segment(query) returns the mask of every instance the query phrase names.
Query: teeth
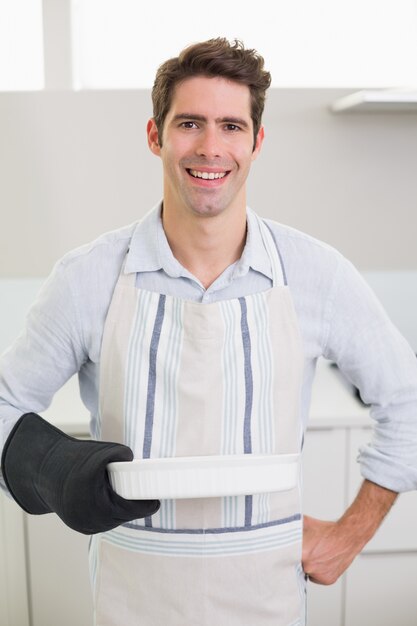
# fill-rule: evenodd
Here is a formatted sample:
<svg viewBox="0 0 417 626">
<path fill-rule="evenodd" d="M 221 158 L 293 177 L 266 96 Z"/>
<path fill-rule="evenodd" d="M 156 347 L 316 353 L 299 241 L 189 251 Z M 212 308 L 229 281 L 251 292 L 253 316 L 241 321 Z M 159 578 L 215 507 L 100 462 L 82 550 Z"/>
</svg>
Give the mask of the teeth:
<svg viewBox="0 0 417 626">
<path fill-rule="evenodd" d="M 210 180 L 224 178 L 222 177 L 226 176 L 226 172 L 216 173 L 201 172 L 199 171 L 193 170 L 189 170 L 192 176 L 204 179 L 208 179 Z"/>
</svg>

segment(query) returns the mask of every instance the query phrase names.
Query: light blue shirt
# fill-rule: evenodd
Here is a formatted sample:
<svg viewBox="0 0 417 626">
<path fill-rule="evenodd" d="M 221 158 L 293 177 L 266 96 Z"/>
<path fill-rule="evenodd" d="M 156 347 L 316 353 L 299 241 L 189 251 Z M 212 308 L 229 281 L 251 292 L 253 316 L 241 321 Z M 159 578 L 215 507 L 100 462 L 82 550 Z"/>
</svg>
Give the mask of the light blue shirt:
<svg viewBox="0 0 417 626">
<path fill-rule="evenodd" d="M 91 416 L 93 430 L 97 416 L 100 356 L 104 324 L 115 284 L 126 256 L 125 273 L 136 272 L 138 288 L 205 303 L 245 296 L 269 289 L 272 285 L 271 264 L 261 236 L 256 216 L 249 208 L 247 214 L 247 239 L 241 258 L 226 269 L 207 289 L 174 258 L 163 230 L 159 203 L 142 221 L 104 235 L 93 242 L 68 253 L 58 262 L 29 312 L 23 332 L 0 359 L 0 446 L 4 443 L 14 423 L 24 412 L 43 412 L 49 405 L 55 393 L 74 373 L 78 372 L 81 397 Z M 362 475 L 375 483 L 399 492 L 417 488 L 417 361 L 410 347 L 391 322 L 371 290 L 351 263 L 332 247 L 296 230 L 269 220 L 264 220 L 270 229 L 280 253 L 299 322 L 305 357 L 301 404 L 304 429 L 307 424 L 312 385 L 317 358 L 323 356 L 336 362 L 349 380 L 359 388 L 364 401 L 370 405 L 375 427 L 372 443 L 361 448 L 360 457 Z"/>
</svg>

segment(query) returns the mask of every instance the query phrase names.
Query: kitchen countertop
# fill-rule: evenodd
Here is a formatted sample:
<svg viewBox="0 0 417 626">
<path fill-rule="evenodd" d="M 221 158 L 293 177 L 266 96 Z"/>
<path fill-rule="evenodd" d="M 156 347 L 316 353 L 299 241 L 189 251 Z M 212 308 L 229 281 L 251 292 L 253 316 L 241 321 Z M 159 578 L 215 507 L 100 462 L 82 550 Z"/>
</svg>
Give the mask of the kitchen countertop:
<svg viewBox="0 0 417 626">
<path fill-rule="evenodd" d="M 372 423 L 369 413 L 369 407 L 362 404 L 355 394 L 353 386 L 346 380 L 338 368 L 328 361 L 319 358 L 313 387 L 308 428 L 347 427 L 370 427 Z"/>
<path fill-rule="evenodd" d="M 330 362 L 320 358 L 318 362 L 316 375 L 313 387 L 309 425 L 309 429 L 363 427 L 370 427 L 372 423 L 369 417 L 369 408 L 361 404 L 337 368 L 332 366 Z M 49 409 L 41 414 L 47 419 L 67 433 L 74 436 L 87 436 L 89 432 L 89 414 L 79 398 L 77 377 L 74 376 L 56 395 Z"/>
</svg>

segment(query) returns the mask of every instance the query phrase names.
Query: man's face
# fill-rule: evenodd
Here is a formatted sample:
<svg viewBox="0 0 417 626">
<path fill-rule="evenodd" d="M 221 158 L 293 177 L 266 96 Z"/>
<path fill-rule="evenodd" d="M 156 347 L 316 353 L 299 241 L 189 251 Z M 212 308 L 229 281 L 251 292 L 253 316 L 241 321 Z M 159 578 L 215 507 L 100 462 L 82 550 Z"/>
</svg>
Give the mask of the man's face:
<svg viewBox="0 0 417 626">
<path fill-rule="evenodd" d="M 176 86 L 171 107 L 165 119 L 162 147 L 157 144 L 157 130 L 153 120 L 148 121 L 148 139 L 150 150 L 162 158 L 164 174 L 164 205 L 174 210 L 185 210 L 199 216 L 215 216 L 227 210 L 246 208 L 246 181 L 252 161 L 258 156 L 265 132 L 261 128 L 256 139 L 256 145 L 253 151 L 253 124 L 250 114 L 250 92 L 247 86 L 218 77 L 212 78 L 198 76 L 188 79 Z"/>
</svg>

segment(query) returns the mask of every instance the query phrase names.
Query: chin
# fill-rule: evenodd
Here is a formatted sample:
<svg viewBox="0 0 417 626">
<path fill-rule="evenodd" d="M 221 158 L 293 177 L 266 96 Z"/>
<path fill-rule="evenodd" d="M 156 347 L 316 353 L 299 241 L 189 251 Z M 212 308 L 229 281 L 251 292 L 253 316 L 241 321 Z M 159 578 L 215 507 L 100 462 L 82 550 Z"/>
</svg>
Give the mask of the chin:
<svg viewBox="0 0 417 626">
<path fill-rule="evenodd" d="M 207 202 L 198 202 L 194 203 L 190 202 L 188 205 L 191 211 L 194 215 L 198 215 L 204 217 L 213 217 L 224 213 L 227 209 L 229 205 L 224 203 L 220 204 L 216 203 L 212 203 L 205 201 Z"/>
<path fill-rule="evenodd" d="M 221 214 L 225 211 L 224 207 L 218 208 L 220 207 L 193 207 L 192 212 L 196 215 L 203 217 L 207 217 L 208 218 L 217 216 Z"/>
</svg>

